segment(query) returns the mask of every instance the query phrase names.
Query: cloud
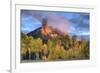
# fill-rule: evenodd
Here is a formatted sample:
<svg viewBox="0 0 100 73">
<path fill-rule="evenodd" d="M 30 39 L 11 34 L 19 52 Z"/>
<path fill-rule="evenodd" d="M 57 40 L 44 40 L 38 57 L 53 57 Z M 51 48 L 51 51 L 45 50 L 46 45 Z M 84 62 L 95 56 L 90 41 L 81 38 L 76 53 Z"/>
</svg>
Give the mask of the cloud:
<svg viewBox="0 0 100 73">
<path fill-rule="evenodd" d="M 70 23 L 68 20 L 61 16 L 52 14 L 53 15 L 49 15 L 47 16 L 48 22 L 48 24 L 54 28 L 59 29 L 61 31 L 66 33 L 69 29 L 70 25 L 69 27 Z"/>
<path fill-rule="evenodd" d="M 89 13 L 85 13 L 73 12 L 59 12 L 45 11 L 30 10 L 21 10 L 22 27 L 22 28 L 27 30 L 24 31 L 30 31 L 37 29 L 39 27 L 41 27 L 42 22 L 43 18 L 47 18 L 48 20 L 48 21 L 49 26 L 53 26 L 52 27 L 60 30 L 64 32 L 69 32 L 67 33 L 81 35 L 89 34 Z M 25 30 L 21 30 L 23 31 Z"/>
<path fill-rule="evenodd" d="M 42 22 L 43 18 L 47 18 L 48 20 L 48 22 L 49 26 L 53 26 L 51 27 L 61 30 L 63 32 L 67 32 L 69 27 L 69 21 L 63 17 L 58 15 L 55 13 L 51 12 L 47 12 L 35 11 L 29 10 L 31 11 L 25 10 L 27 11 L 24 10 L 23 12 L 23 9 L 21 13 L 28 17 L 27 15 L 32 16 L 34 18 L 36 18 L 33 20 L 37 19 L 37 20 L 41 22 L 42 25 Z M 30 20 L 29 18 L 28 20 Z M 25 20 L 25 22 L 26 22 L 26 21 Z"/>
</svg>

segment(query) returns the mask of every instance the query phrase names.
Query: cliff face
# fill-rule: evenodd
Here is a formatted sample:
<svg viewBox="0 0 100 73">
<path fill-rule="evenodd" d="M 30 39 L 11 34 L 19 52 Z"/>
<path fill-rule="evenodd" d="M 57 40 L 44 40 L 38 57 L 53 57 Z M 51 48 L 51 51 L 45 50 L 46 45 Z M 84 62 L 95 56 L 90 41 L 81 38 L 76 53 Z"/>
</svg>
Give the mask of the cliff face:
<svg viewBox="0 0 100 73">
<path fill-rule="evenodd" d="M 57 35 L 57 31 L 51 27 L 47 25 L 49 24 L 48 23 L 46 19 L 43 19 L 42 25 L 43 26 L 39 28 L 31 32 L 30 32 L 26 35 L 31 36 L 35 38 L 41 37 L 40 38 L 43 36 L 54 37 L 58 36 Z"/>
</svg>

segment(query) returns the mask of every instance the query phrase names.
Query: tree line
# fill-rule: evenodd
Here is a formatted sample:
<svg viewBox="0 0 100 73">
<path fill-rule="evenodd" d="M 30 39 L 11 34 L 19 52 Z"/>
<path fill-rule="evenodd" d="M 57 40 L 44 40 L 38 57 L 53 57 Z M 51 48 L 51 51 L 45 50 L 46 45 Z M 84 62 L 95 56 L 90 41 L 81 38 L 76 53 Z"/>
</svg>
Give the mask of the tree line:
<svg viewBox="0 0 100 73">
<path fill-rule="evenodd" d="M 73 35 L 75 36 L 70 37 L 69 35 L 63 36 L 58 36 L 54 38 L 48 38 L 47 42 L 45 44 L 44 41 L 46 41 L 39 37 L 37 39 L 31 36 L 27 36 L 26 34 L 22 33 L 21 34 L 21 55 L 20 53 L 21 57 L 21 61 L 28 60 L 43 61 L 48 61 L 63 60 L 67 60 L 82 59 L 89 59 L 89 41 L 87 41 L 87 40 L 83 38 L 80 41 L 77 36 Z"/>
</svg>

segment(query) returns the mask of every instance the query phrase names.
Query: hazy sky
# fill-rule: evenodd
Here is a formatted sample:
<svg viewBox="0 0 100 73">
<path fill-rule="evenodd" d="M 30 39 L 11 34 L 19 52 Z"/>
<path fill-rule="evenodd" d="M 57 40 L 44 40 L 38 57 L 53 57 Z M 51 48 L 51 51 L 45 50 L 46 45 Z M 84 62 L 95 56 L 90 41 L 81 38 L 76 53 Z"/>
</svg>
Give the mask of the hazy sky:
<svg viewBox="0 0 100 73">
<path fill-rule="evenodd" d="M 71 12 L 58 12 L 44 11 L 28 10 L 21 10 L 21 31 L 25 33 L 27 33 L 36 29 L 42 26 L 42 20 L 43 18 L 47 18 L 48 20 L 48 21 L 49 26 L 53 26 L 52 27 L 60 30 L 64 32 L 68 32 L 69 34 L 78 35 L 89 35 L 89 13 Z"/>
</svg>

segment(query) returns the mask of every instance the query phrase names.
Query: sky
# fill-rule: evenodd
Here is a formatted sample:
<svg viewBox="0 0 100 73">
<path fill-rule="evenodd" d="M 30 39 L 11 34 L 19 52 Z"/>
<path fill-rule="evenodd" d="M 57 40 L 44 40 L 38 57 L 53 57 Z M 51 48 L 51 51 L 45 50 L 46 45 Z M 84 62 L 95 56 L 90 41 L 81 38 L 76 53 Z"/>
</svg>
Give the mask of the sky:
<svg viewBox="0 0 100 73">
<path fill-rule="evenodd" d="M 89 21 L 89 13 L 77 12 L 63 12 L 55 11 L 57 12 L 51 11 L 46 11 L 30 10 L 21 10 L 21 32 L 28 33 L 42 26 L 42 22 L 43 18 L 46 18 L 48 21 L 48 25 L 53 27 L 54 28 L 55 28 L 63 32 L 67 32 L 72 35 L 80 35 L 78 36 L 84 35 L 88 36 L 90 35 L 89 26 L 90 28 Z"/>
</svg>

